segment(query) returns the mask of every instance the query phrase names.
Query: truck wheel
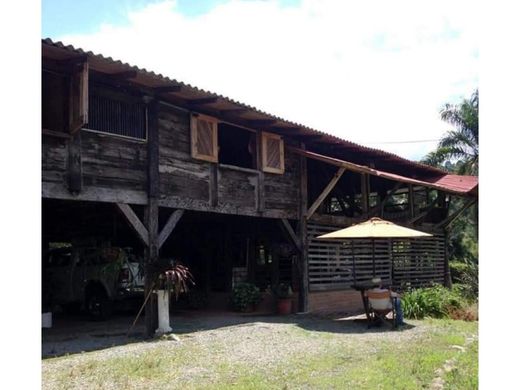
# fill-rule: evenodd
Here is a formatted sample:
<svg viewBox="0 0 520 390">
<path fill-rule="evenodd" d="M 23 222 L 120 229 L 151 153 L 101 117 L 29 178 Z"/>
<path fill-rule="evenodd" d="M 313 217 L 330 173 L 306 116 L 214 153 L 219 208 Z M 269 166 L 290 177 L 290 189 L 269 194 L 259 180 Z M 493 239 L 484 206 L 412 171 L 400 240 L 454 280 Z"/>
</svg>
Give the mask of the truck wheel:
<svg viewBox="0 0 520 390">
<path fill-rule="evenodd" d="M 86 305 L 87 311 L 90 316 L 93 320 L 107 320 L 112 313 L 112 305 L 105 292 L 100 289 L 96 289 L 87 294 Z"/>
</svg>

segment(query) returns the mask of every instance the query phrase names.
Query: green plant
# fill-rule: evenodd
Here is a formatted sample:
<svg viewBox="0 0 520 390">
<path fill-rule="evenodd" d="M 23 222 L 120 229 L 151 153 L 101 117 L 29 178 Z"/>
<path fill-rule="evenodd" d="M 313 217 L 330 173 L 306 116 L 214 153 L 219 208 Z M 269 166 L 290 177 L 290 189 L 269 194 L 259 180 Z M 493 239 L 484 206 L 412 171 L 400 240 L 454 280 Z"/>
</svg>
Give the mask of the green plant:
<svg viewBox="0 0 520 390">
<path fill-rule="evenodd" d="M 171 259 L 160 259 L 150 265 L 147 274 L 153 282 L 154 288 L 167 290 L 174 295 L 176 300 L 177 300 L 180 294 L 188 291 L 190 285 L 194 285 L 193 277 L 188 268 L 180 263 L 179 261 Z"/>
<path fill-rule="evenodd" d="M 285 283 L 280 283 L 272 290 L 274 295 L 278 298 L 281 299 L 286 299 L 291 297 L 293 293 L 291 286 Z"/>
<path fill-rule="evenodd" d="M 463 296 L 460 288 L 456 287 L 451 290 L 439 285 L 433 287 L 416 289 L 406 293 L 402 297 L 402 306 L 404 316 L 408 318 L 421 319 L 425 317 L 443 318 L 448 317 L 453 310 L 462 308 L 467 305 L 467 301 Z"/>
<path fill-rule="evenodd" d="M 248 283 L 242 283 L 235 286 L 232 291 L 231 300 L 232 305 L 234 309 L 242 312 L 246 311 L 253 306 L 257 305 L 261 301 L 261 297 L 259 288 L 252 284 Z"/>
</svg>

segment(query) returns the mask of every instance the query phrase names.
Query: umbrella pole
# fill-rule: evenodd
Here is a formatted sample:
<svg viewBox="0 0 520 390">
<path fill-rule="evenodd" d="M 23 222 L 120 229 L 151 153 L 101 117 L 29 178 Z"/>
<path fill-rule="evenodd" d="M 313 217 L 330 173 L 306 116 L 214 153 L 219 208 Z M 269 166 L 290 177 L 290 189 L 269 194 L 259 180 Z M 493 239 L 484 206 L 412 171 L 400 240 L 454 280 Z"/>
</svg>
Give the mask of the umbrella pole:
<svg viewBox="0 0 520 390">
<path fill-rule="evenodd" d="M 375 270 L 375 240 L 376 239 L 372 238 L 372 252 L 373 268 L 373 277 L 376 277 Z"/>
</svg>

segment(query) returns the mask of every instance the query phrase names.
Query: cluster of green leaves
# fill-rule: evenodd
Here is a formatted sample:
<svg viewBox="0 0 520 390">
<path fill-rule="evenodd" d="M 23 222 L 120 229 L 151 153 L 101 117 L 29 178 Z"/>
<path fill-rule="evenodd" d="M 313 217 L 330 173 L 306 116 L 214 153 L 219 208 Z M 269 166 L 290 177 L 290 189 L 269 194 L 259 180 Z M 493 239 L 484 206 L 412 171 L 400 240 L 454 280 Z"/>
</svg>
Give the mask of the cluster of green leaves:
<svg viewBox="0 0 520 390">
<path fill-rule="evenodd" d="M 428 154 L 421 162 L 444 169 L 450 172 L 463 175 L 478 175 L 479 145 L 479 94 L 477 89 L 469 99 L 463 99 L 460 104 L 447 104 L 441 109 L 440 114 L 441 119 L 453 126 L 453 130 L 448 131 L 440 141 L 436 150 Z M 478 203 L 463 212 L 451 226 L 448 235 L 448 251 L 453 281 L 463 285 L 468 298 L 472 300 L 478 300 Z M 463 199 L 453 198 L 450 203 L 450 212 L 460 209 L 464 203 Z"/>
<path fill-rule="evenodd" d="M 478 175 L 479 145 L 479 126 L 478 122 L 479 104 L 479 94 L 477 89 L 469 99 L 465 99 L 459 104 L 446 104 L 440 112 L 441 119 L 454 127 L 454 129 L 447 132 L 439 142 L 436 150 L 428 154 L 422 161 L 427 164 L 434 166 L 445 168 L 452 167 L 456 169 L 455 173 L 462 174 Z"/>
<path fill-rule="evenodd" d="M 442 318 L 448 317 L 451 311 L 455 309 L 459 309 L 469 304 L 467 300 L 464 296 L 461 288 L 455 285 L 452 290 L 439 285 L 433 286 L 434 287 L 416 289 L 404 294 L 401 300 L 402 304 L 403 313 L 406 318 L 421 319 L 425 317 Z"/>
<path fill-rule="evenodd" d="M 471 302 L 478 301 L 478 261 L 464 260 L 462 261 L 456 260 L 449 263 L 453 282 L 455 282 L 465 298 Z"/>
<path fill-rule="evenodd" d="M 248 283 L 242 283 L 235 286 L 232 291 L 231 300 L 232 305 L 235 310 L 242 311 L 246 311 L 252 307 L 258 304 L 261 300 L 261 296 L 259 288 L 252 284 Z"/>
</svg>

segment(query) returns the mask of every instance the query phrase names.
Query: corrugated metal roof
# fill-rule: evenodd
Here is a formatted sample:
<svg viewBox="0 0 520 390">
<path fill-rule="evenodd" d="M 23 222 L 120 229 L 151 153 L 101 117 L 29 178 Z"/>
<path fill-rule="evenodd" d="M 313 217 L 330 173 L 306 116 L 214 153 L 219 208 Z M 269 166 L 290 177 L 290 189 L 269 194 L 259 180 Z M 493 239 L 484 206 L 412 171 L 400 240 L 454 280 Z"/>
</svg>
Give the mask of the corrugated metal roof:
<svg viewBox="0 0 520 390">
<path fill-rule="evenodd" d="M 478 177 L 474 176 L 466 176 L 460 175 L 448 174 L 432 182 L 439 186 L 449 188 L 455 191 L 467 193 L 476 193 L 478 185 Z"/>
<path fill-rule="evenodd" d="M 108 65 L 116 65 L 122 68 L 122 70 L 132 70 L 137 72 L 139 80 L 155 81 L 154 87 L 171 85 L 173 83 L 181 86 L 183 90 L 190 91 L 202 97 L 212 97 L 217 98 L 260 115 L 264 119 L 270 119 L 279 121 L 283 125 L 300 129 L 302 135 L 319 135 L 324 137 L 323 142 L 330 142 L 331 145 L 342 145 L 374 156 L 385 157 L 404 166 L 408 166 L 425 171 L 432 176 L 442 176 L 447 174 L 446 171 L 413 161 L 404 158 L 392 153 L 381 150 L 360 145 L 343 139 L 331 134 L 308 127 L 299 123 L 292 122 L 265 112 L 257 108 L 234 100 L 225 96 L 210 92 L 154 72 L 149 70 L 128 64 L 118 60 L 78 48 L 58 42 L 54 42 L 50 38 L 42 39 L 42 45 L 59 49 L 70 53 L 74 53 L 86 56 L 91 59 L 102 62 Z"/>
</svg>

